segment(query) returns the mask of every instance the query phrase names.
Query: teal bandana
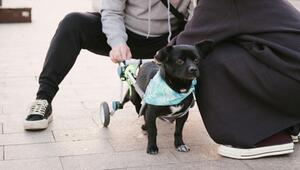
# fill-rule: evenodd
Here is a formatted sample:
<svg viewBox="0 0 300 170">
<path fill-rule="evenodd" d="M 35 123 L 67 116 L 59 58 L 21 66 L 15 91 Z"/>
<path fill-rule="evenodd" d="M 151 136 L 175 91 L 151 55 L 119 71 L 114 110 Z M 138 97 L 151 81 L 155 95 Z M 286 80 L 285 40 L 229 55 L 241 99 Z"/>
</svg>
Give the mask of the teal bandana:
<svg viewBox="0 0 300 170">
<path fill-rule="evenodd" d="M 196 83 L 196 79 L 193 80 L 190 88 L 187 92 L 183 93 L 179 93 L 170 88 L 165 81 L 161 78 L 160 73 L 161 72 L 157 72 L 155 76 L 151 79 L 148 85 L 143 98 L 143 102 L 149 104 L 159 106 L 165 106 L 176 105 L 183 101 L 183 100 L 193 92 L 194 92 Z"/>
</svg>

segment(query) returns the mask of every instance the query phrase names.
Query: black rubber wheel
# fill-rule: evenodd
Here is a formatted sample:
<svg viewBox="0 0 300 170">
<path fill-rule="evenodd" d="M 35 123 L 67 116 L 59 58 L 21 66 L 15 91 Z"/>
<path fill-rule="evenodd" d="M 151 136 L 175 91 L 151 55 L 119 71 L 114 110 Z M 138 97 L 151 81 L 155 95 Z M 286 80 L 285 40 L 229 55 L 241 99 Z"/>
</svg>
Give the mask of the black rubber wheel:
<svg viewBox="0 0 300 170">
<path fill-rule="evenodd" d="M 100 118 L 102 123 L 104 127 L 107 127 L 109 125 L 110 121 L 110 114 L 109 107 L 107 103 L 108 102 L 102 102 L 100 105 L 100 113 L 99 111 L 100 115 Z"/>
</svg>

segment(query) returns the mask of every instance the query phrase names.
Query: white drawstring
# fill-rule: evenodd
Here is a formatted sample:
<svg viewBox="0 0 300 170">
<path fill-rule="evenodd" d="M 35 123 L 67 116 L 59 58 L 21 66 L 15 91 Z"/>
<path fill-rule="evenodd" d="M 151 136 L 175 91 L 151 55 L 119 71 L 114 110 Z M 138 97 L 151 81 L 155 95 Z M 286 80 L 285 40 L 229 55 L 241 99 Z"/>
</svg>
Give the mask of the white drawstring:
<svg viewBox="0 0 300 170">
<path fill-rule="evenodd" d="M 168 42 L 172 41 L 171 40 L 172 33 L 171 28 L 170 14 L 170 0 L 166 1 L 168 2 L 168 31 L 169 33 L 168 38 Z"/>
<path fill-rule="evenodd" d="M 148 5 L 148 28 L 147 39 L 150 35 L 151 31 L 151 12 L 152 0 L 147 1 L 149 2 Z"/>
<path fill-rule="evenodd" d="M 168 14 L 168 34 L 169 32 L 168 38 L 168 42 L 172 41 L 171 40 L 172 34 L 171 22 L 170 9 L 170 0 L 167 0 L 168 4 L 168 12 L 167 10 Z M 148 28 L 147 39 L 150 35 L 151 31 L 151 14 L 152 0 L 147 1 L 149 2 L 148 5 Z"/>
</svg>

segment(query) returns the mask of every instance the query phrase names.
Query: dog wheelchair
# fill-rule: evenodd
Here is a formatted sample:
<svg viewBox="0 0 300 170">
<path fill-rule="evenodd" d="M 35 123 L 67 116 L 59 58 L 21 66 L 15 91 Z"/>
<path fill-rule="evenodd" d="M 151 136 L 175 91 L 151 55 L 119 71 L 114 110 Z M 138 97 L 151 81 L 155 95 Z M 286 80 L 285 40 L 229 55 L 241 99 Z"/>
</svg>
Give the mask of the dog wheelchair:
<svg viewBox="0 0 300 170">
<path fill-rule="evenodd" d="M 123 82 L 127 82 L 126 83 L 128 87 L 127 93 L 131 93 L 131 88 L 134 88 L 135 90 L 142 99 L 144 95 L 144 93 L 136 83 L 136 78 L 138 71 L 142 64 L 155 61 L 152 59 L 133 59 L 129 60 L 120 62 L 118 67 L 117 69 L 117 73 L 121 81 L 120 82 L 120 100 L 112 101 L 111 107 L 111 111 L 107 102 L 103 101 L 100 105 L 100 109 L 99 111 L 101 122 L 105 128 L 106 127 L 108 126 L 110 122 L 110 116 L 113 116 L 116 111 L 122 109 L 123 109 L 124 104 L 128 102 L 130 100 L 126 97 L 126 93 L 124 97 L 123 90 Z"/>
</svg>

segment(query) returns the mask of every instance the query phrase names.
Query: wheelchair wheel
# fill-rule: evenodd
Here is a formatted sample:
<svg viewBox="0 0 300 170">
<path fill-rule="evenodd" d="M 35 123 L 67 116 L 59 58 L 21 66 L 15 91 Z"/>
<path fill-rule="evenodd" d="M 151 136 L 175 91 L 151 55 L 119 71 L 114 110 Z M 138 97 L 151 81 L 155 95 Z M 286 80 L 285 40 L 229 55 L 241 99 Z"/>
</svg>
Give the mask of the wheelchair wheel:
<svg viewBox="0 0 300 170">
<path fill-rule="evenodd" d="M 100 115 L 101 121 L 104 127 L 107 127 L 109 125 L 110 121 L 110 114 L 109 107 L 107 103 L 108 102 L 102 102 L 100 105 Z"/>
</svg>

